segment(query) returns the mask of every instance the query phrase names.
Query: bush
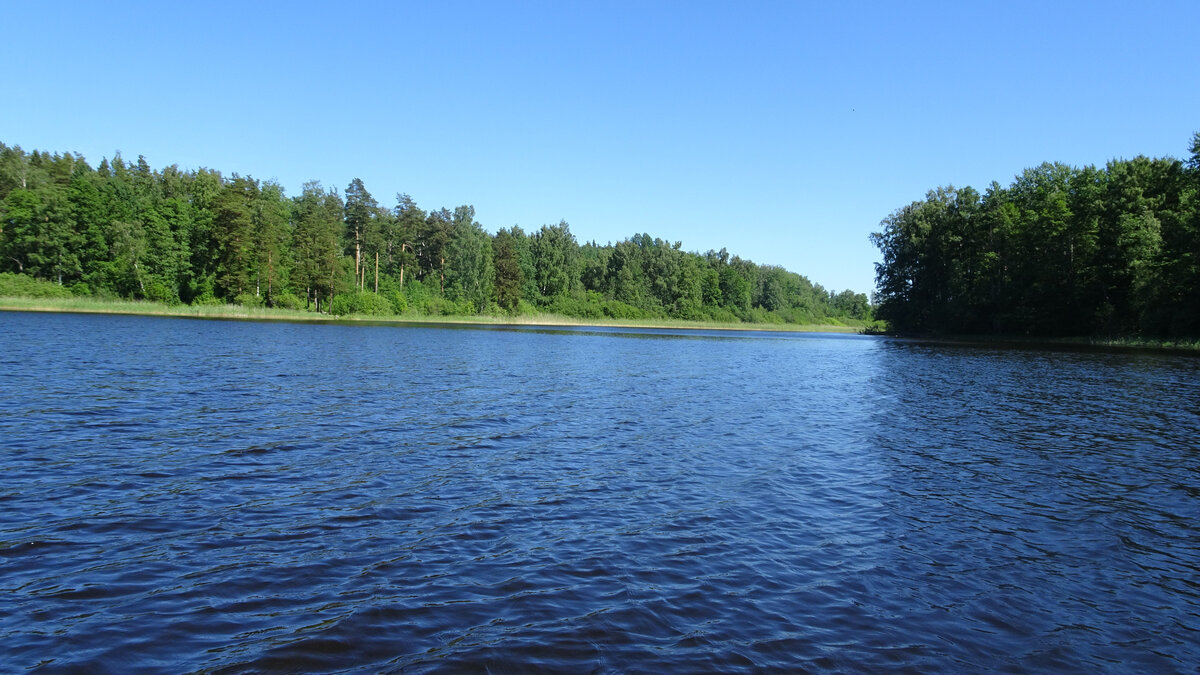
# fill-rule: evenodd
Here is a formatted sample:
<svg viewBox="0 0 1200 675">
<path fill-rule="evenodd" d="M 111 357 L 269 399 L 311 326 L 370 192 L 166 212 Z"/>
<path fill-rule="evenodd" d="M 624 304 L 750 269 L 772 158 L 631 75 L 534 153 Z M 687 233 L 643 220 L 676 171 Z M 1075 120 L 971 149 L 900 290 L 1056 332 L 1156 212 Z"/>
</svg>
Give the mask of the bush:
<svg viewBox="0 0 1200 675">
<path fill-rule="evenodd" d="M 434 297 L 427 300 L 425 308 L 425 313 L 432 316 L 469 316 L 475 314 L 474 308 L 469 301 L 456 302 L 445 298 Z"/>
<path fill-rule="evenodd" d="M 180 299 L 191 305 L 201 305 L 222 304 L 215 298 L 214 283 L 211 275 L 186 282 L 180 289 Z M 92 283 L 93 288 L 102 288 L 103 284 Z"/>
<path fill-rule="evenodd" d="M 824 323 L 807 310 L 802 308 L 788 308 L 777 311 L 777 313 L 786 323 L 799 324 L 809 324 Z"/>
<path fill-rule="evenodd" d="M 622 319 L 638 319 L 645 318 L 646 312 L 638 308 L 623 302 L 616 300 L 608 300 L 603 304 L 602 308 L 603 314 L 611 318 Z"/>
<path fill-rule="evenodd" d="M 351 293 L 339 294 L 334 297 L 330 305 L 330 314 L 341 315 L 355 314 L 369 316 L 390 316 L 394 314 L 392 303 L 388 299 L 374 293 L 362 291 Z"/>
<path fill-rule="evenodd" d="M 691 321 L 704 321 L 707 317 L 700 306 L 692 301 L 678 302 L 675 308 L 670 314 L 675 318 Z"/>
<path fill-rule="evenodd" d="M 429 305 L 432 299 L 432 295 L 422 282 L 418 280 L 412 280 L 405 285 L 404 292 L 407 302 L 407 306 L 408 310 L 420 314 L 430 314 Z"/>
<path fill-rule="evenodd" d="M 174 289 L 170 288 L 167 284 L 157 279 L 152 279 L 144 285 L 144 293 L 145 299 L 156 302 L 171 305 L 179 303 L 179 299 Z"/>
<path fill-rule="evenodd" d="M 33 298 L 68 298 L 73 296 L 72 292 L 66 288 L 53 282 L 36 279 L 25 275 L 9 273 L 0 273 L 0 296 L 26 297 Z"/>
<path fill-rule="evenodd" d="M 729 309 L 723 307 L 707 306 L 703 309 L 709 319 L 716 322 L 731 323 L 740 323 L 741 319 Z"/>
<path fill-rule="evenodd" d="M 598 319 L 603 317 L 604 313 L 601 305 L 590 298 L 582 300 L 574 297 L 562 295 L 552 298 L 546 309 L 550 312 L 565 316 L 590 319 Z"/>
<path fill-rule="evenodd" d="M 262 307 L 264 304 L 264 299 L 260 296 L 249 293 L 244 293 L 236 296 L 233 301 L 234 304 L 247 307 Z"/>
<path fill-rule="evenodd" d="M 777 314 L 757 306 L 749 309 L 741 316 L 745 321 L 753 323 L 770 324 L 781 324 L 785 321 Z"/>
<path fill-rule="evenodd" d="M 386 296 L 392 307 L 393 312 L 396 314 L 404 314 L 408 309 L 408 303 L 404 294 L 398 290 L 391 290 Z"/>
<path fill-rule="evenodd" d="M 305 309 L 305 301 L 292 293 L 283 293 L 272 298 L 272 305 L 275 307 L 290 310 L 301 310 Z"/>
<path fill-rule="evenodd" d="M 192 306 L 212 306 L 226 304 L 210 293 L 206 293 L 193 299 L 191 303 Z"/>
</svg>

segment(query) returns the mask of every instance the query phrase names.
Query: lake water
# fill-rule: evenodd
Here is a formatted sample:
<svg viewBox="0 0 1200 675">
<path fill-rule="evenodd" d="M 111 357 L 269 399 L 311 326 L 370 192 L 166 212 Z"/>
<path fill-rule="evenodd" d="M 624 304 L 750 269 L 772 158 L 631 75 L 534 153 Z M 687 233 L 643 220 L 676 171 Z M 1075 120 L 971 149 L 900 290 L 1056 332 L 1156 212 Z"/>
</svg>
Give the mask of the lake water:
<svg viewBox="0 0 1200 675">
<path fill-rule="evenodd" d="M 1200 657 L 1200 358 L 1165 354 L 947 346 L 861 336 L 596 329 L 449 328 L 232 322 L 135 317 L 0 313 L 0 670 L 210 672 L 315 671 L 709 671 L 821 670 L 1194 672 Z"/>
</svg>

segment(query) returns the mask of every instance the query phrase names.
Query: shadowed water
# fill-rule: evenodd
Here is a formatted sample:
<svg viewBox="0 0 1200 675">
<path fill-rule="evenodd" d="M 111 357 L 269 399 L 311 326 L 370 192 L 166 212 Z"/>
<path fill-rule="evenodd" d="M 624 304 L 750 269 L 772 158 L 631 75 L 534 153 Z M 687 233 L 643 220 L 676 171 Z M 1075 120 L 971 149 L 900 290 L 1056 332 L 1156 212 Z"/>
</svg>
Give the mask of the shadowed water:
<svg viewBox="0 0 1200 675">
<path fill-rule="evenodd" d="M 950 347 L 855 336 L 659 331 L 406 328 L 0 313 L 0 648 L 5 670 L 200 671 L 606 671 L 915 670 L 1194 671 L 1200 664 L 1200 404 L 1200 359 L 1168 355 Z"/>
</svg>

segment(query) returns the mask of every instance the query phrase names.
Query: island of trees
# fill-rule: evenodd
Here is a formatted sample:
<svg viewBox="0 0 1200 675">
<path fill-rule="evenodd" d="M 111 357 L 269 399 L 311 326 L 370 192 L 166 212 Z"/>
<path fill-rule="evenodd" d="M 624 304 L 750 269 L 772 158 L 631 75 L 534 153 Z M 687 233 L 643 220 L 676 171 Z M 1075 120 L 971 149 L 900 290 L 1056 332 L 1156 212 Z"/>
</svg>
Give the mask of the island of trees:
<svg viewBox="0 0 1200 675">
<path fill-rule="evenodd" d="M 876 315 L 900 333 L 1173 338 L 1200 338 L 1200 135 L 1193 137 L 1187 162 L 1171 158 L 1114 160 L 1102 168 L 1044 164 L 1024 171 L 1007 188 L 993 182 L 983 195 L 971 188 L 941 187 L 887 217 L 872 239 L 883 255 L 877 267 Z"/>
<path fill-rule="evenodd" d="M 27 151 L 0 143 L 0 286 L 47 289 L 62 295 L 141 299 L 170 304 L 234 304 L 302 309 L 327 313 L 449 315 L 547 313 L 590 319 L 672 318 L 707 321 L 773 323 L 830 323 L 867 321 L 872 313 L 866 295 L 849 291 L 833 294 L 799 274 L 729 255 L 725 249 L 701 254 L 683 251 L 682 244 L 640 234 L 616 243 L 579 243 L 565 221 L 528 232 L 515 225 L 492 234 L 484 230 L 471 206 L 425 211 L 407 194 L 397 194 L 394 205 L 382 206 L 358 178 L 341 193 L 309 181 L 298 196 L 288 197 L 278 183 L 210 170 L 153 169 L 143 157 L 128 163 L 119 154 L 92 167 L 79 154 Z"/>
</svg>

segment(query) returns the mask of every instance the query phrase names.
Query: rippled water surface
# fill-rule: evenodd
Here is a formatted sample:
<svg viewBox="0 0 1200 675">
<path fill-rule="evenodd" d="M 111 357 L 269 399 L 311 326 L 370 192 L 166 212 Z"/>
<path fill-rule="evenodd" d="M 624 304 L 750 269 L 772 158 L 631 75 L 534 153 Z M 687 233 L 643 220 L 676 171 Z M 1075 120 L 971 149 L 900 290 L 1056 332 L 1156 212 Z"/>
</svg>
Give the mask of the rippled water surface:
<svg viewBox="0 0 1200 675">
<path fill-rule="evenodd" d="M 939 346 L 868 337 L 580 329 L 548 330 L 269 324 L 129 317 L 0 313 L 0 670 L 164 671 L 686 671 L 837 670 L 1194 672 L 1200 656 L 1200 359 L 1171 355 Z"/>
</svg>

